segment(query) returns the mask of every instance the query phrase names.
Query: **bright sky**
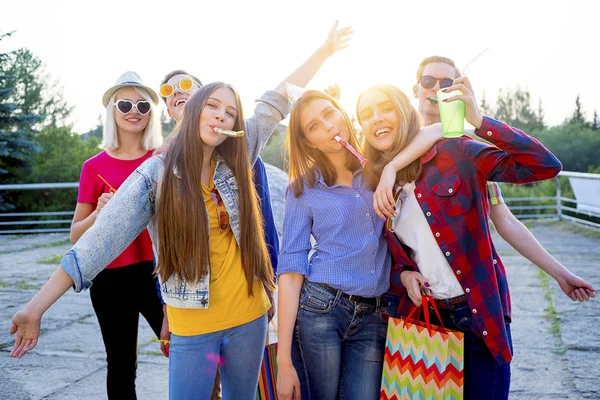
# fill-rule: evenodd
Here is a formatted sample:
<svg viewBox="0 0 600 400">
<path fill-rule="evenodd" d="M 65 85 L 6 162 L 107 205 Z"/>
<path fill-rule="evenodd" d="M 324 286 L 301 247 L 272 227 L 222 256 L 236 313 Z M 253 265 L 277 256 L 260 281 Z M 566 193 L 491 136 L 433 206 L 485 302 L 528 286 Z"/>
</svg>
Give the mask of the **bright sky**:
<svg viewBox="0 0 600 400">
<path fill-rule="evenodd" d="M 240 91 L 247 116 L 252 113 L 253 99 L 275 86 L 306 59 L 323 42 L 336 19 L 343 25 L 353 25 L 355 32 L 351 46 L 329 60 L 308 87 L 321 89 L 336 81 L 342 88 L 342 103 L 350 114 L 354 113 L 356 99 L 360 91 L 372 84 L 391 83 L 410 94 L 415 80 L 415 72 L 421 59 L 434 54 L 451 57 L 461 67 L 486 48 L 491 48 L 470 66 L 468 73 L 480 102 L 484 91 L 489 102 L 494 103 L 500 88 L 513 88 L 518 85 L 531 91 L 534 107 L 542 98 L 546 124 L 559 124 L 573 112 L 576 97 L 579 93 L 587 119 L 591 120 L 594 110 L 600 111 L 600 94 L 598 35 L 599 2 L 587 0 L 535 1 L 531 0 L 459 1 L 297 0 L 293 2 L 281 0 L 144 1 L 104 0 L 100 2 L 56 0 L 10 0 L 1 6 L 0 32 L 17 30 L 13 37 L 0 41 L 0 52 L 27 47 L 46 64 L 46 70 L 63 85 L 65 99 L 74 107 L 74 129 L 80 133 L 93 128 L 102 110 L 101 96 L 125 70 L 136 70 L 148 85 L 157 90 L 163 76 L 173 69 L 186 69 L 205 82 L 220 80 L 234 84 Z"/>
</svg>

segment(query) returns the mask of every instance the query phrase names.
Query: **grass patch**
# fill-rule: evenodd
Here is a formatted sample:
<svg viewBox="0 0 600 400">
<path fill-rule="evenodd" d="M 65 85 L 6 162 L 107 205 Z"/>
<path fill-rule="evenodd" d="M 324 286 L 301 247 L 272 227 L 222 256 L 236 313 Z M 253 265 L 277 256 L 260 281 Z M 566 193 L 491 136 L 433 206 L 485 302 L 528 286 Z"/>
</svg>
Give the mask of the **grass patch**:
<svg viewBox="0 0 600 400">
<path fill-rule="evenodd" d="M 0 255 L 5 254 L 9 254 L 11 253 L 24 251 L 37 249 L 42 248 L 49 248 L 61 246 L 71 243 L 69 239 L 64 239 L 62 240 L 48 243 L 44 244 L 40 244 L 34 245 L 30 247 L 14 249 L 15 250 L 10 250 L 0 251 Z"/>
<path fill-rule="evenodd" d="M 521 254 L 514 250 L 499 250 L 497 251 L 498 255 L 503 256 L 515 256 Z"/>
<path fill-rule="evenodd" d="M 72 244 L 71 243 L 70 239 L 64 239 L 62 240 L 53 242 L 45 244 L 39 245 L 34 246 L 34 248 L 47 248 L 56 247 L 68 244 Z"/>
<path fill-rule="evenodd" d="M 550 285 L 550 276 L 540 269 L 537 274 L 544 297 L 547 302 L 546 312 L 543 317 L 550 321 L 550 331 L 552 335 L 558 339 L 558 348 L 554 352 L 557 354 L 562 354 L 566 353 L 566 348 L 562 339 L 561 332 L 561 328 L 556 309 L 554 305 L 552 291 Z"/>
<path fill-rule="evenodd" d="M 138 352 L 139 355 L 159 356 L 164 356 L 162 352 L 158 351 L 144 351 L 142 352 Z"/>
<path fill-rule="evenodd" d="M 59 254 L 54 254 L 52 255 L 47 257 L 41 258 L 43 259 L 38 260 L 38 263 L 45 264 L 59 264 L 63 256 Z"/>
<path fill-rule="evenodd" d="M 17 282 L 16 283 L 13 287 L 24 290 L 37 290 L 41 289 L 41 285 L 37 284 L 32 284 L 24 280 L 21 280 Z"/>
<path fill-rule="evenodd" d="M 522 220 L 521 222 L 530 230 L 535 227 L 536 223 L 535 224 L 535 220 Z"/>
<path fill-rule="evenodd" d="M 562 231 L 566 231 L 592 238 L 600 239 L 600 229 L 595 228 L 576 223 L 572 223 L 567 221 L 557 221 L 549 223 L 554 227 L 552 228 Z"/>
<path fill-rule="evenodd" d="M 0 288 L 7 288 L 11 287 L 7 282 L 0 280 Z"/>
<path fill-rule="evenodd" d="M 1 344 L 0 342 L 0 351 L 8 350 L 7 349 L 11 346 L 8 344 Z"/>
</svg>

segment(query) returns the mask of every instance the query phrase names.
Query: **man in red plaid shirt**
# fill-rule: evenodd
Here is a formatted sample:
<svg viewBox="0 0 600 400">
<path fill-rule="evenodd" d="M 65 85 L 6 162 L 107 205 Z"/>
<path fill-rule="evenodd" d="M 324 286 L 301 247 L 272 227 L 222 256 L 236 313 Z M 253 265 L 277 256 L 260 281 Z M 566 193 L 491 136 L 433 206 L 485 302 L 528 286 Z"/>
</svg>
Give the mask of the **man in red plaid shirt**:
<svg viewBox="0 0 600 400">
<path fill-rule="evenodd" d="M 465 332 L 465 398 L 507 398 L 510 382 L 510 362 L 512 358 L 512 343 L 510 332 L 511 305 L 505 269 L 492 243 L 488 224 L 489 204 L 486 185 L 488 180 L 525 183 L 553 178 L 561 169 L 561 163 L 535 139 L 514 128 L 480 114 L 469 80 L 461 76 L 451 60 L 439 57 L 433 57 L 424 60 L 419 68 L 414 92 L 419 101 L 419 110 L 427 123 L 439 122 L 439 107 L 434 96 L 437 89 L 444 88 L 448 91 L 461 90 L 463 94 L 455 99 L 465 101 L 467 121 L 475 126 L 477 135 L 497 146 L 488 146 L 467 138 L 442 140 L 420 159 L 421 172 L 414 183 L 412 192 L 414 209 L 420 208 L 424 225 L 435 240 L 432 247 L 438 247 L 454 286 L 453 297 L 439 296 L 436 302 L 442 310 L 442 319 L 447 327 Z M 434 289 L 418 270 L 426 256 L 397 239 L 403 237 L 401 233 L 386 231 L 388 242 L 396 263 L 392 273 L 392 292 L 396 291 L 420 305 L 421 292 Z M 593 286 L 572 274 L 562 290 L 568 290 L 571 298 L 582 300 L 594 296 Z M 397 231 L 417 228 L 396 227 L 391 219 L 389 226 Z"/>
</svg>

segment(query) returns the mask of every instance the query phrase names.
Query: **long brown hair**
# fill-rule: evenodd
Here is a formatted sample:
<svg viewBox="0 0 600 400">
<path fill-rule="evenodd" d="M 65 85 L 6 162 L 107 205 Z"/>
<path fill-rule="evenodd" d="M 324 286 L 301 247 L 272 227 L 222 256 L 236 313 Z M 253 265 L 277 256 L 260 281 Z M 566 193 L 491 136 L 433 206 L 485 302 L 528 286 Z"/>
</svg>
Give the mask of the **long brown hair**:
<svg viewBox="0 0 600 400">
<path fill-rule="evenodd" d="M 293 106 L 291 113 L 288 127 L 287 144 L 289 151 L 289 181 L 295 197 L 302 195 L 305 183 L 312 188 L 316 182 L 318 171 L 322 174 L 326 184 L 331 185 L 335 182 L 337 175 L 335 170 L 323 152 L 309 146 L 306 142 L 306 137 L 300 120 L 302 111 L 314 100 L 323 99 L 331 102 L 334 107 L 341 112 L 350 132 L 349 144 L 356 149 L 360 148 L 352 122 L 348 116 L 335 99 L 322 92 L 314 90 L 309 90 L 302 95 Z M 348 155 L 346 165 L 350 171 L 355 171 L 360 167 L 360 163 L 355 157 Z"/>
<path fill-rule="evenodd" d="M 394 142 L 390 150 L 381 151 L 371 146 L 367 139 L 364 142 L 364 152 L 369 162 L 365 170 L 365 174 L 368 185 L 372 190 L 376 189 L 384 167 L 403 149 L 413 140 L 421 128 L 421 121 L 417 112 L 411 104 L 406 94 L 394 86 L 390 85 L 377 85 L 369 88 L 361 93 L 357 102 L 357 115 L 360 124 L 360 115 L 358 112 L 358 107 L 363 96 L 369 92 L 378 91 L 386 95 L 386 96 L 392 104 L 398 116 L 399 122 L 399 130 L 398 135 L 394 138 Z M 420 160 L 417 159 L 397 173 L 397 182 L 410 182 L 414 180 L 418 177 L 420 170 Z"/>
<path fill-rule="evenodd" d="M 226 87 L 234 93 L 238 112 L 233 130 L 244 130 L 244 122 L 242 108 L 238 92 L 231 86 L 218 81 L 202 87 L 186 102 L 184 117 L 181 122 L 178 133 L 171 143 L 165 159 L 165 167 L 156 207 L 159 244 L 159 253 L 157 271 L 162 281 L 166 281 L 174 274 L 185 281 L 196 282 L 205 277 L 210 265 L 209 232 L 207 226 L 207 213 L 201 183 L 201 177 L 204 153 L 204 145 L 200 133 L 200 115 L 210 95 L 218 88 Z M 240 246 L 244 271 L 248 286 L 249 295 L 253 295 L 253 283 L 256 276 L 268 290 L 274 290 L 273 271 L 264 238 L 263 227 L 256 191 L 252 182 L 252 168 L 249 161 L 247 139 L 227 139 L 215 149 L 233 172 L 237 183 L 240 208 L 241 239 Z"/>
</svg>

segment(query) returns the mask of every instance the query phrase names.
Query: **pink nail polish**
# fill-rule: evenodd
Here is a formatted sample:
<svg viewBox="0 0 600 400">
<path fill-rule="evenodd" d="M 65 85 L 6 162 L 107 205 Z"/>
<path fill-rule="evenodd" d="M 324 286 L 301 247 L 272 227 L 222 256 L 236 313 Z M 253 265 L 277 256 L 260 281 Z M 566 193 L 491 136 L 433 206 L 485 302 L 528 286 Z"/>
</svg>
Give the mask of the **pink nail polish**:
<svg viewBox="0 0 600 400">
<path fill-rule="evenodd" d="M 425 287 L 429 288 L 430 286 L 428 282 L 425 282 L 424 285 Z"/>
</svg>

